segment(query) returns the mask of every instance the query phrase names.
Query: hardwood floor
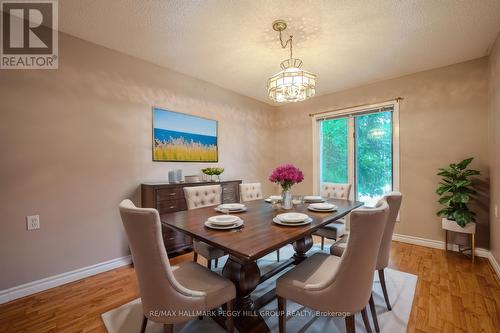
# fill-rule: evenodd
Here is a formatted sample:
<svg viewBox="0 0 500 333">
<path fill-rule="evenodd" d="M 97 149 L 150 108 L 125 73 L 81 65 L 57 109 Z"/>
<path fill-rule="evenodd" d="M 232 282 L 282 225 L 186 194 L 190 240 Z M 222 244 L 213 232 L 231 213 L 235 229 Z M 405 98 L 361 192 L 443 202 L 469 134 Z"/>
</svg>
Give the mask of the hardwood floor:
<svg viewBox="0 0 500 333">
<path fill-rule="evenodd" d="M 393 242 L 391 254 L 391 268 L 418 275 L 418 283 L 407 332 L 497 332 L 500 327 L 500 283 L 486 259 L 476 257 L 476 264 L 472 264 L 469 259 L 455 253 L 396 242 Z M 99 315 L 138 297 L 138 284 L 132 267 L 123 267 L 30 296 L 0 305 L 0 333 L 24 332 L 107 332 Z M 173 264 L 186 260 L 193 260 L 190 253 L 172 259 Z"/>
</svg>

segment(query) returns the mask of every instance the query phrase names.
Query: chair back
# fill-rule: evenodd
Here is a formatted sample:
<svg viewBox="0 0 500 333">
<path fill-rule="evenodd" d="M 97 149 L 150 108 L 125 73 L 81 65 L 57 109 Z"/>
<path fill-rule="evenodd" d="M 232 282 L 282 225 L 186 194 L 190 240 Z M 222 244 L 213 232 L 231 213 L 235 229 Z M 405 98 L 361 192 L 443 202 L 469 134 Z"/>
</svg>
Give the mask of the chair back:
<svg viewBox="0 0 500 333">
<path fill-rule="evenodd" d="M 383 199 L 386 201 L 389 207 L 389 212 L 387 221 L 386 225 L 382 239 L 378 256 L 376 269 L 378 270 L 387 267 L 389 263 L 391 243 L 395 225 L 400 208 L 402 200 L 402 194 L 399 192 L 392 192 L 385 195 Z"/>
<path fill-rule="evenodd" d="M 330 304 L 341 311 L 351 312 L 354 313 L 363 309 L 367 304 L 371 294 L 372 290 L 374 272 L 377 261 L 378 252 L 389 212 L 388 204 L 382 199 L 375 208 L 362 208 L 352 211 L 350 223 L 350 232 L 346 248 L 342 256 L 338 267 L 330 282 L 328 295 L 335 295 L 335 301 L 330 300 Z"/>
<path fill-rule="evenodd" d="M 352 184 L 330 183 L 323 183 L 321 184 L 320 195 L 323 197 L 328 198 L 341 199 L 348 200 L 350 195 L 351 185 Z"/>
<path fill-rule="evenodd" d="M 243 202 L 249 201 L 258 200 L 263 198 L 262 189 L 261 183 L 245 183 L 239 185 L 240 193 L 240 201 Z"/>
<path fill-rule="evenodd" d="M 221 204 L 222 189 L 220 185 L 209 185 L 207 186 L 184 187 L 184 193 L 187 205 L 188 210 L 209 206 Z"/>
<path fill-rule="evenodd" d="M 205 293 L 188 289 L 181 285 L 174 277 L 162 239 L 160 218 L 156 209 L 148 208 L 138 208 L 129 200 L 123 200 L 119 206 L 120 214 L 127 236 L 138 280 L 144 315 L 158 322 L 158 315 L 151 315 L 151 311 L 188 309 L 192 308 L 193 303 L 199 303 L 205 297 Z M 176 321 L 175 316 L 167 319 L 170 323 Z"/>
</svg>

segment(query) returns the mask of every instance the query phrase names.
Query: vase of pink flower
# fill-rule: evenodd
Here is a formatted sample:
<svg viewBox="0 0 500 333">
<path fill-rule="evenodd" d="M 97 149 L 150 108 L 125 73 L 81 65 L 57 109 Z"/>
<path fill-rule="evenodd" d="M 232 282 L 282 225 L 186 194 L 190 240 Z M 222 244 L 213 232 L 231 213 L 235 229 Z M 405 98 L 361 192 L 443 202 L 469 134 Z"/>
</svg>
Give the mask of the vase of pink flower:
<svg viewBox="0 0 500 333">
<path fill-rule="evenodd" d="M 290 209 L 293 207 L 292 202 L 291 187 L 296 184 L 302 182 L 304 178 L 302 171 L 293 165 L 289 164 L 284 164 L 286 165 L 281 165 L 274 169 L 272 173 L 269 177 L 269 181 L 280 184 L 282 191 L 282 209 Z"/>
</svg>

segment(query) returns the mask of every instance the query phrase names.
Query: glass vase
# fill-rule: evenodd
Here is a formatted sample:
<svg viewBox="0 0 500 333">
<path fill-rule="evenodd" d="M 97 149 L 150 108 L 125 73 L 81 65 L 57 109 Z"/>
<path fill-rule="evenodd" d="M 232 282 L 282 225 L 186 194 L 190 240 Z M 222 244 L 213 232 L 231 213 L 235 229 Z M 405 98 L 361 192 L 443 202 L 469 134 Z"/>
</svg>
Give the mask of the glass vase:
<svg viewBox="0 0 500 333">
<path fill-rule="evenodd" d="M 282 208 L 285 209 L 293 209 L 292 198 L 291 190 L 289 189 L 283 189 L 282 192 Z"/>
</svg>

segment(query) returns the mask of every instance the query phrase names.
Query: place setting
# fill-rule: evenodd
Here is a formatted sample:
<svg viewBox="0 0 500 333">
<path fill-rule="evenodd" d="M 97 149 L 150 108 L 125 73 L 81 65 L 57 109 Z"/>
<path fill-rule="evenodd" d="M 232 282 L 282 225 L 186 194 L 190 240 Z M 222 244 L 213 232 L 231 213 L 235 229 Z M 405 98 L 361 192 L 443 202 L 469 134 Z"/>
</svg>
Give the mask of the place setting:
<svg viewBox="0 0 500 333">
<path fill-rule="evenodd" d="M 227 214 L 232 213 L 237 213 L 244 212 L 248 211 L 246 205 L 239 203 L 224 203 L 226 204 L 221 204 L 216 207 L 215 211 Z"/>
<path fill-rule="evenodd" d="M 316 212 L 332 212 L 337 210 L 339 208 L 335 205 L 327 202 L 316 202 L 308 205 L 307 209 Z"/>
<path fill-rule="evenodd" d="M 306 225 L 312 222 L 314 220 L 307 215 L 302 213 L 293 212 L 289 212 L 291 213 L 283 213 L 278 215 L 273 218 L 273 222 L 280 225 L 289 226 L 299 226 Z"/>
<path fill-rule="evenodd" d="M 269 203 L 276 202 L 281 202 L 282 198 L 282 196 L 280 195 L 272 195 L 270 196 L 264 200 Z"/>
<path fill-rule="evenodd" d="M 306 203 L 319 203 L 327 201 L 322 197 L 320 196 L 308 195 L 303 197 L 303 201 Z"/>
<path fill-rule="evenodd" d="M 244 222 L 240 217 L 233 215 L 217 215 L 208 218 L 204 223 L 205 226 L 212 229 L 223 230 L 238 228 L 243 226 Z"/>
</svg>

